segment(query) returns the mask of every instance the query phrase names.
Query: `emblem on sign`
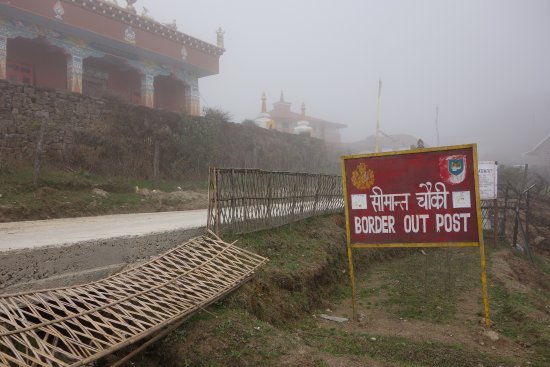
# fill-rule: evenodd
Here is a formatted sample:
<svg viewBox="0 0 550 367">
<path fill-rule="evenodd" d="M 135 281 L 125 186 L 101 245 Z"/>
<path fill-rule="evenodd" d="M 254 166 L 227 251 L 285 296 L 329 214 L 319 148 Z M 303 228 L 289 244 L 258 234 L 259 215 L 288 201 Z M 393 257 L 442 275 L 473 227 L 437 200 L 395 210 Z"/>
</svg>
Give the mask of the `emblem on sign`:
<svg viewBox="0 0 550 367">
<path fill-rule="evenodd" d="M 452 184 L 460 184 L 465 180 L 466 176 L 466 155 L 451 155 L 453 156 L 441 157 L 439 159 L 439 165 L 441 178 L 447 183 Z"/>
<path fill-rule="evenodd" d="M 352 182 L 355 188 L 361 190 L 366 190 L 371 188 L 374 184 L 374 172 L 364 163 L 360 163 L 357 167 L 352 174 Z"/>
</svg>

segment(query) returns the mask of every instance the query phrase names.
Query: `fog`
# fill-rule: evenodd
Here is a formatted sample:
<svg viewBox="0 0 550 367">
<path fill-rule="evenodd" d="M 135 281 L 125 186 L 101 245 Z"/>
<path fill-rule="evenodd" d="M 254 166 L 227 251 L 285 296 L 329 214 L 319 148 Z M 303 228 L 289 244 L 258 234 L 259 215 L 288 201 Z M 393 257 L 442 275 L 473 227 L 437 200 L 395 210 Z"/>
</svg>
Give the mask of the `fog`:
<svg viewBox="0 0 550 367">
<path fill-rule="evenodd" d="M 140 10 L 144 5 L 157 20 L 168 23 L 176 19 L 179 30 L 214 44 L 216 40 L 215 30 L 221 26 L 225 31 L 226 52 L 220 59 L 220 75 L 200 79 L 202 106 L 219 108 L 229 112 L 237 123 L 247 118 L 255 118 L 260 111 L 260 95 L 265 90 L 269 105 L 278 99 L 282 89 L 296 112 L 304 101 L 309 115 L 349 125 L 342 132 L 342 141 L 358 141 L 375 132 L 378 79 L 382 78 L 381 130 L 387 134 L 406 133 L 423 139 L 429 145 L 436 145 L 435 108 L 439 106 L 441 145 L 477 142 L 482 158 L 521 162 L 521 153 L 529 150 L 550 132 L 550 0 L 375 1 L 349 0 L 285 0 L 273 1 L 251 0 L 205 0 L 197 1 L 167 0 L 139 0 L 135 6 Z"/>
</svg>

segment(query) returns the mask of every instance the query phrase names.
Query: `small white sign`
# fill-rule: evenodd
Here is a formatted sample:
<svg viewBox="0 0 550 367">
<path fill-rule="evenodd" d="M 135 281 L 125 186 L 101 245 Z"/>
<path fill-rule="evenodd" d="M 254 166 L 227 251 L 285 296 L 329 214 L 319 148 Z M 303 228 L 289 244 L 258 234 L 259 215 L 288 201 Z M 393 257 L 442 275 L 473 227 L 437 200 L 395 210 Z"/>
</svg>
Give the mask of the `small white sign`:
<svg viewBox="0 0 550 367">
<path fill-rule="evenodd" d="M 462 191 L 458 192 L 453 192 L 452 195 L 453 204 L 453 208 L 457 209 L 462 208 L 471 208 L 471 196 L 469 191 Z"/>
<path fill-rule="evenodd" d="M 479 161 L 478 164 L 479 188 L 480 192 L 480 200 L 493 200 L 497 199 L 498 167 L 495 161 Z"/>
<path fill-rule="evenodd" d="M 367 209 L 367 195 L 365 194 L 353 194 L 355 195 L 351 195 L 351 202 L 352 210 L 356 210 Z"/>
</svg>

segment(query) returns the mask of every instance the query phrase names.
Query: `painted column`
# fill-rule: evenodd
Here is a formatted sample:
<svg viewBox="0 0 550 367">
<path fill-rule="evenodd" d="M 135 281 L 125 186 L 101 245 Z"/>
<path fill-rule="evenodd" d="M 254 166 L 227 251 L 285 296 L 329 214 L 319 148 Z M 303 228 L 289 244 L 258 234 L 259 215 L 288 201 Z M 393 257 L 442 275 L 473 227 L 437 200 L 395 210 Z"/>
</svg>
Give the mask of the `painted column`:
<svg viewBox="0 0 550 367">
<path fill-rule="evenodd" d="M 188 113 L 194 116 L 198 116 L 201 114 L 200 97 L 199 87 L 198 82 L 198 78 L 195 76 L 193 76 L 190 81 L 189 91 L 188 106 Z"/>
<path fill-rule="evenodd" d="M 185 90 L 186 94 L 186 110 L 187 114 L 195 116 L 199 116 L 201 114 L 200 97 L 198 78 L 196 75 L 182 68 L 178 69 L 174 69 L 172 73 L 176 78 L 184 82 L 186 86 Z"/>
<path fill-rule="evenodd" d="M 67 90 L 76 93 L 82 93 L 83 91 L 82 83 L 83 75 L 83 63 L 86 58 L 91 57 L 104 57 L 105 53 L 96 50 L 89 46 L 83 40 L 47 37 L 49 43 L 64 50 L 68 56 L 67 57 Z"/>
<path fill-rule="evenodd" d="M 0 35 L 0 79 L 6 79 L 7 77 L 6 69 L 7 59 L 7 40 L 8 38 L 4 35 Z"/>
<path fill-rule="evenodd" d="M 141 89 L 142 105 L 152 108 L 154 108 L 154 84 L 155 76 L 151 73 L 147 73 L 142 75 L 141 84 Z"/>
<path fill-rule="evenodd" d="M 88 57 L 104 57 L 105 53 L 98 51 L 87 45 L 84 41 L 72 38 L 68 38 L 57 32 L 50 29 L 41 27 L 18 20 L 8 21 L 0 16 L 0 78 L 6 79 L 7 40 L 19 37 L 30 39 L 35 39 L 40 36 L 44 37 L 48 43 L 64 50 L 69 55 L 67 61 L 67 72 L 68 76 L 67 89 L 73 92 L 82 93 L 83 60 Z M 62 20 L 63 12 L 62 5 L 56 6 L 57 10 L 55 8 L 57 19 Z"/>
<path fill-rule="evenodd" d="M 8 26 L 8 22 L 4 19 L 0 17 L 0 79 L 7 79 L 7 48 L 8 38 L 10 38 L 10 29 Z"/>
<path fill-rule="evenodd" d="M 70 54 L 67 60 L 67 80 L 68 84 L 67 88 L 69 92 L 82 93 L 82 88 L 83 66 L 83 59 L 80 55 Z"/>
<path fill-rule="evenodd" d="M 155 108 L 155 85 L 154 87 L 155 78 L 160 75 L 169 75 L 170 71 L 165 69 L 159 65 L 155 63 L 145 60 L 137 61 L 139 60 L 128 60 L 128 63 L 135 68 L 140 71 L 141 75 L 141 104 L 147 107 L 151 108 Z"/>
</svg>

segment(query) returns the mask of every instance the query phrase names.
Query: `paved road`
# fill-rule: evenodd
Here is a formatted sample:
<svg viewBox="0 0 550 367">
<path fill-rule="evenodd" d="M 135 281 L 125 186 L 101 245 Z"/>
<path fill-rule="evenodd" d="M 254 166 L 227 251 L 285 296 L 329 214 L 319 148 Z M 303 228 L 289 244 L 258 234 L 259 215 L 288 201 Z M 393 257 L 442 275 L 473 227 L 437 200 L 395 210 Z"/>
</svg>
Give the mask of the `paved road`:
<svg viewBox="0 0 550 367">
<path fill-rule="evenodd" d="M 129 214 L 74 218 L 6 223 L 0 223 L 0 252 L 4 251 L 60 245 L 92 240 L 166 232 L 181 229 L 188 229 L 206 226 L 207 216 L 207 210 L 196 210 L 172 212 Z"/>
</svg>

